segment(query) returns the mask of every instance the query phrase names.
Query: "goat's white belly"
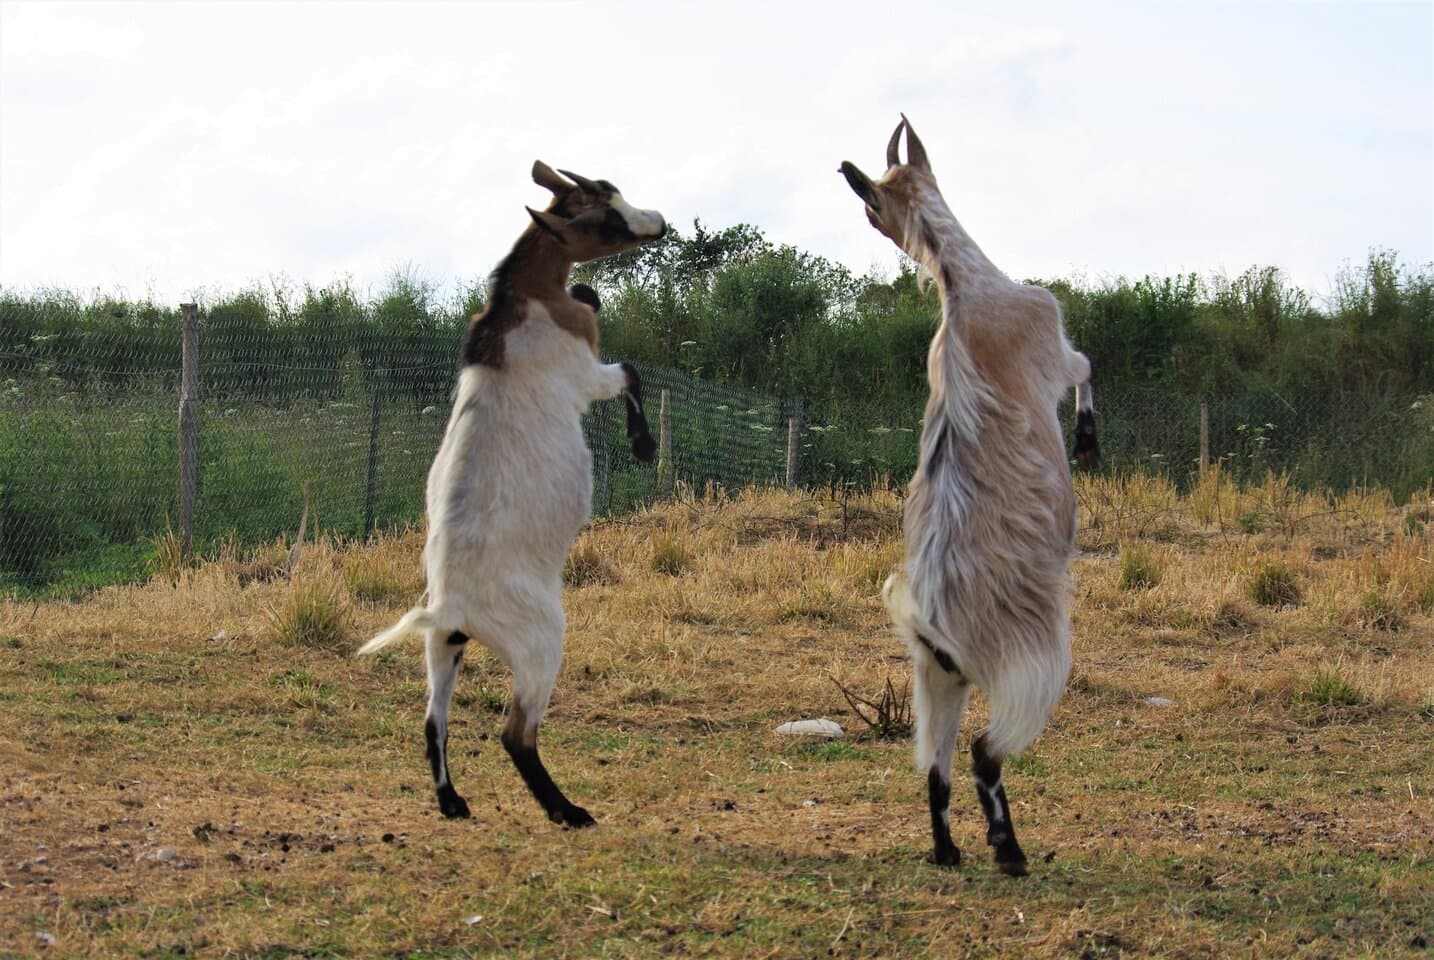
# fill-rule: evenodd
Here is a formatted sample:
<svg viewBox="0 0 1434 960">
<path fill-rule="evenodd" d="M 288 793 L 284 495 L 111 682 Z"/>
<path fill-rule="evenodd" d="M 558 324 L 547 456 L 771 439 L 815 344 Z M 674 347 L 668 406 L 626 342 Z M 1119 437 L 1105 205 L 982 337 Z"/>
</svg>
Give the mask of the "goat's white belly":
<svg viewBox="0 0 1434 960">
<path fill-rule="evenodd" d="M 577 416 L 567 412 L 530 410 L 503 419 L 501 411 L 470 409 L 447 435 L 431 472 L 428 493 L 429 530 L 426 557 L 429 590 L 435 602 L 463 599 L 483 606 L 505 592 L 559 589 L 563 562 L 574 538 L 589 518 L 592 488 L 591 460 Z"/>
</svg>

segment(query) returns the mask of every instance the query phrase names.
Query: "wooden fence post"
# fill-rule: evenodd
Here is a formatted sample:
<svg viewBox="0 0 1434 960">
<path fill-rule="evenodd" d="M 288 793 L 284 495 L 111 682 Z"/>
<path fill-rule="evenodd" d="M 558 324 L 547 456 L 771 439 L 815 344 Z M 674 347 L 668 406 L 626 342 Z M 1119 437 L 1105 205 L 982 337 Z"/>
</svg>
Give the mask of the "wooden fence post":
<svg viewBox="0 0 1434 960">
<path fill-rule="evenodd" d="M 188 560 L 192 551 L 198 479 L 197 444 L 198 382 L 198 331 L 196 303 L 181 303 L 182 333 L 181 384 L 179 411 L 179 521 L 182 559 Z"/>
<path fill-rule="evenodd" d="M 670 389 L 662 389 L 660 394 L 658 466 L 657 471 L 657 489 L 659 494 L 664 495 L 671 493 L 675 486 L 674 466 L 672 458 L 672 447 Z"/>
<path fill-rule="evenodd" d="M 364 522 L 363 531 L 366 540 L 372 535 L 375 522 L 375 508 L 378 489 L 378 463 L 382 400 L 382 388 L 376 383 L 372 389 L 372 406 L 366 477 Z"/>
<path fill-rule="evenodd" d="M 596 417 L 596 442 L 597 462 L 594 467 L 595 493 L 599 515 L 608 515 L 611 511 L 611 494 L 610 490 L 611 472 L 611 437 L 610 432 L 612 428 L 610 412 L 612 404 L 608 400 L 597 404 Z"/>
<path fill-rule="evenodd" d="M 1200 407 L 1200 438 L 1199 471 L 1202 478 L 1209 469 L 1210 461 L 1209 412 L 1208 403 L 1202 401 Z"/>
<path fill-rule="evenodd" d="M 799 479 L 800 448 L 801 419 L 799 415 L 795 413 L 788 418 L 788 429 L 786 459 L 786 487 L 790 489 L 796 487 Z"/>
</svg>

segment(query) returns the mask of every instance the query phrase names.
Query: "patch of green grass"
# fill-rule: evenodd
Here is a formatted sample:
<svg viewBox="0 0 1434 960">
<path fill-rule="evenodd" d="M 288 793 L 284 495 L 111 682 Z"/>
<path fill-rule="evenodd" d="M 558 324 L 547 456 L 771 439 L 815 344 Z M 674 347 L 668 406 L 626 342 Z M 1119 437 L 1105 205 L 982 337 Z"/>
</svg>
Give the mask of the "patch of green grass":
<svg viewBox="0 0 1434 960">
<path fill-rule="evenodd" d="M 870 751 L 845 739 L 825 740 L 813 740 L 801 740 L 796 747 L 796 752 L 822 762 L 832 762 L 846 760 L 854 760 L 863 761 L 872 759 Z"/>
<path fill-rule="evenodd" d="M 1402 629 L 1405 623 L 1395 591 L 1390 585 L 1370 586 L 1361 597 L 1360 610 L 1364 622 L 1373 629 L 1392 632 Z"/>
<path fill-rule="evenodd" d="M 1162 570 L 1159 561 L 1145 545 L 1137 543 L 1127 543 L 1121 547 L 1119 561 L 1120 565 L 1119 582 L 1121 589 L 1128 591 L 1150 589 L 1160 584 Z"/>
<path fill-rule="evenodd" d="M 1338 667 L 1319 668 L 1295 695 L 1297 701 L 1323 707 L 1354 707 L 1363 705 L 1368 699 L 1353 681 L 1344 676 Z"/>
<path fill-rule="evenodd" d="M 334 685 L 322 682 L 309 671 L 300 669 L 290 669 L 268 678 L 269 686 L 283 694 L 290 705 L 301 708 L 322 708 L 328 706 L 336 690 Z"/>
</svg>

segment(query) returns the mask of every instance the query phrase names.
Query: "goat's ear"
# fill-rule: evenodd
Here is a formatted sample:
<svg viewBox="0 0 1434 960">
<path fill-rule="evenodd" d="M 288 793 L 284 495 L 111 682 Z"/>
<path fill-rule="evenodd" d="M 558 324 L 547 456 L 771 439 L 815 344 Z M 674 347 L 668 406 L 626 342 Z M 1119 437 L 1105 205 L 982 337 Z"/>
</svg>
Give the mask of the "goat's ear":
<svg viewBox="0 0 1434 960">
<path fill-rule="evenodd" d="M 903 113 L 902 121 L 906 129 L 906 136 L 908 160 L 909 164 L 930 174 L 931 168 L 924 146 Z"/>
<path fill-rule="evenodd" d="M 532 180 L 556 195 L 566 194 L 573 186 L 562 178 L 557 172 L 540 160 L 535 160 L 532 169 Z"/>
<path fill-rule="evenodd" d="M 567 243 L 565 232 L 566 221 L 559 216 L 543 211 L 537 211 L 530 207 L 525 207 L 536 225 L 563 245 Z"/>
<path fill-rule="evenodd" d="M 875 186 L 869 178 L 853 164 L 844 160 L 839 169 L 854 192 L 870 207 L 874 210 L 879 210 L 881 206 L 880 196 Z"/>
</svg>

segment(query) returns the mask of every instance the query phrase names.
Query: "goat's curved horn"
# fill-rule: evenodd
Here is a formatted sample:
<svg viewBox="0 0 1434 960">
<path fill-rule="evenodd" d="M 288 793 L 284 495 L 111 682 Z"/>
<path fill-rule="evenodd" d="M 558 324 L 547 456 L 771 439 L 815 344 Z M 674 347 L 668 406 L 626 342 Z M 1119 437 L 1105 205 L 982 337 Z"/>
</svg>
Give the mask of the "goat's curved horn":
<svg viewBox="0 0 1434 960">
<path fill-rule="evenodd" d="M 539 211 L 529 207 L 525 208 L 537 226 L 555 239 L 561 244 L 566 245 L 564 231 L 567 222 L 561 217 L 546 211 Z"/>
<path fill-rule="evenodd" d="M 532 180 L 556 195 L 566 194 L 570 190 L 572 185 L 561 178 L 556 171 L 540 160 L 535 160 L 532 169 Z"/>
<path fill-rule="evenodd" d="M 887 147 L 886 156 L 887 163 L 889 168 L 900 165 L 899 153 L 898 150 L 901 133 L 906 124 L 905 118 L 903 114 L 903 119 L 897 125 L 890 139 Z"/>
<path fill-rule="evenodd" d="M 906 137 L 908 160 L 909 164 L 930 173 L 931 169 L 924 146 L 903 112 L 902 121 L 906 129 Z"/>
<path fill-rule="evenodd" d="M 578 174 L 565 170 L 559 170 L 561 174 L 576 183 L 584 192 L 595 195 L 600 195 L 604 192 L 603 188 L 593 181 Z"/>
</svg>

